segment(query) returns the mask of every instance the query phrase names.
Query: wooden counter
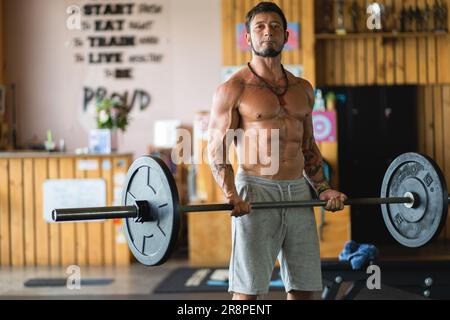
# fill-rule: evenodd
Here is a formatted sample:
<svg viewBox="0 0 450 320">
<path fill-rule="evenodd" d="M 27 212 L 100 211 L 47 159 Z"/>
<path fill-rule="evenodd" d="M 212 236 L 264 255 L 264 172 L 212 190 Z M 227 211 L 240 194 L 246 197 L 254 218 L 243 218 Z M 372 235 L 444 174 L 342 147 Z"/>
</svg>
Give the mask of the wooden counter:
<svg viewBox="0 0 450 320">
<path fill-rule="evenodd" d="M 94 154 L 78 155 L 70 153 L 26 152 L 5 152 L 0 154 L 0 265 L 5 266 L 61 265 L 66 266 L 73 264 L 82 265 L 126 265 L 130 263 L 130 256 L 127 243 L 122 232 L 122 224 L 121 220 L 87 223 L 72 223 L 54 224 L 45 222 L 43 215 L 43 183 L 49 179 L 88 179 L 97 178 L 104 179 L 106 183 L 106 197 L 108 206 L 119 201 L 124 177 L 132 160 L 132 154 L 114 154 L 104 155 Z"/>
</svg>

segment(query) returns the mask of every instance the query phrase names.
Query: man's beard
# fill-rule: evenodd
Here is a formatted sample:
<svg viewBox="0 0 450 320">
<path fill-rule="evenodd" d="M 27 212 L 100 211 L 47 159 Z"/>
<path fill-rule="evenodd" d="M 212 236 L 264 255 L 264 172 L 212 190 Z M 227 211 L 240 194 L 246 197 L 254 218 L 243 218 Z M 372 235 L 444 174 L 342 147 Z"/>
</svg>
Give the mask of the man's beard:
<svg viewBox="0 0 450 320">
<path fill-rule="evenodd" d="M 272 58 L 276 57 L 281 54 L 282 50 L 282 48 L 279 50 L 277 50 L 273 48 L 268 48 L 261 51 L 257 51 L 254 47 L 252 41 L 251 43 L 251 47 L 255 55 L 266 58 Z"/>
</svg>

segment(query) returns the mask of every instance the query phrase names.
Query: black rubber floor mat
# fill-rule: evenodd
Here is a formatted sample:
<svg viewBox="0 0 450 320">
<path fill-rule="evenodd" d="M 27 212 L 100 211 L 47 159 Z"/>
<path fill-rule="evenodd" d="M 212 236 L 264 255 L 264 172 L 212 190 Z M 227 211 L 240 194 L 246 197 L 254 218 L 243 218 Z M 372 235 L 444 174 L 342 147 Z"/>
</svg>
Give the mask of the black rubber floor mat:
<svg viewBox="0 0 450 320">
<path fill-rule="evenodd" d="M 27 280 L 24 284 L 25 287 L 65 287 L 67 284 L 67 278 L 36 278 Z M 85 279 L 80 281 L 81 286 L 102 286 L 109 285 L 115 281 L 112 279 Z"/>
</svg>

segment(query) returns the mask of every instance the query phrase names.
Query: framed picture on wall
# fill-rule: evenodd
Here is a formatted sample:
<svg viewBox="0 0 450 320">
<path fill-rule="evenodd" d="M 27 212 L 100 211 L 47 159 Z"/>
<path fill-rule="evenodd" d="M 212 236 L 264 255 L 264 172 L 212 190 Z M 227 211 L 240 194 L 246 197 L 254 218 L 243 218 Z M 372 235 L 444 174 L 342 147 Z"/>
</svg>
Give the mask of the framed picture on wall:
<svg viewBox="0 0 450 320">
<path fill-rule="evenodd" d="M 5 100 L 6 94 L 6 87 L 1 85 L 0 86 L 0 115 L 3 115 L 5 112 L 6 106 L 5 108 L 6 98 Z"/>
</svg>

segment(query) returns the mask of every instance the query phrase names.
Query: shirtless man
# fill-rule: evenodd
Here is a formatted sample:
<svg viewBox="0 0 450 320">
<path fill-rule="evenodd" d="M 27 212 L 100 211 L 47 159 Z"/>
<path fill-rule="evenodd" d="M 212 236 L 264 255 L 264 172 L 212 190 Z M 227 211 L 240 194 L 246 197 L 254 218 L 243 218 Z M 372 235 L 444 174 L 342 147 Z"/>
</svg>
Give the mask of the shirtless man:
<svg viewBox="0 0 450 320">
<path fill-rule="evenodd" d="M 214 96 L 209 128 L 208 155 L 214 177 L 228 199 L 234 206 L 232 213 L 232 251 L 229 273 L 229 292 L 233 294 L 233 299 L 254 299 L 268 292 L 271 275 L 278 255 L 281 268 L 281 276 L 289 299 L 309 299 L 314 291 L 322 291 L 322 283 L 319 245 L 314 214 L 312 208 L 272 209 L 251 211 L 250 202 L 309 200 L 311 196 L 306 177 L 322 200 L 327 200 L 326 209 L 330 211 L 342 210 L 347 196 L 330 188 L 324 177 L 322 166 L 322 157 L 313 137 L 312 112 L 314 101 L 314 92 L 309 82 L 285 71 L 281 63 L 281 52 L 289 36 L 285 16 L 279 7 L 272 3 L 262 2 L 249 11 L 246 18 L 247 40 L 253 51 L 251 62 L 218 88 Z M 233 168 L 227 158 L 228 139 L 226 134 L 233 129 L 251 130 L 257 132 L 258 143 L 250 143 L 248 139 L 235 139 L 239 156 L 239 168 L 235 179 Z M 261 140 L 272 146 L 268 151 L 272 160 L 278 160 L 279 166 L 278 171 L 267 174 L 267 164 L 259 160 L 255 162 L 247 160 L 260 152 Z M 276 129 L 279 134 L 279 141 L 274 141 L 271 131 Z M 277 143 L 278 155 L 273 147 L 273 142 Z"/>
</svg>

